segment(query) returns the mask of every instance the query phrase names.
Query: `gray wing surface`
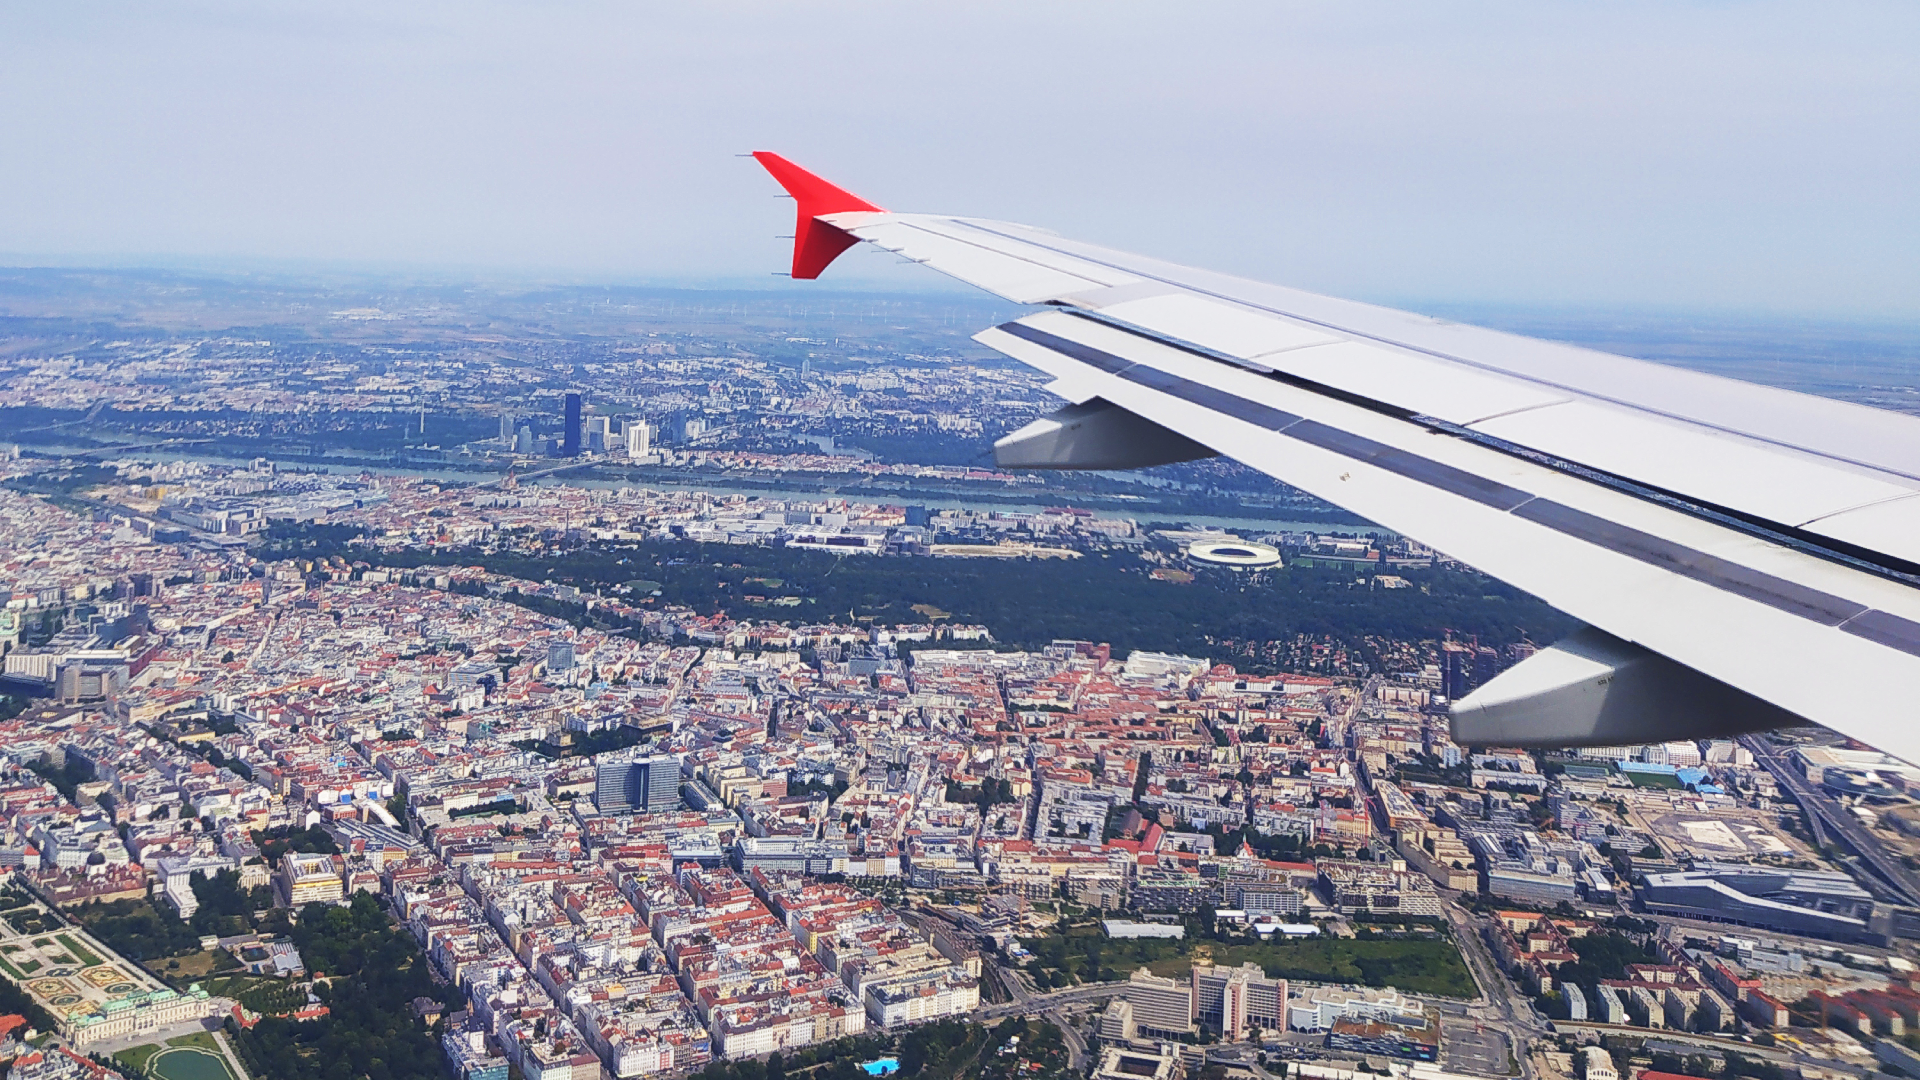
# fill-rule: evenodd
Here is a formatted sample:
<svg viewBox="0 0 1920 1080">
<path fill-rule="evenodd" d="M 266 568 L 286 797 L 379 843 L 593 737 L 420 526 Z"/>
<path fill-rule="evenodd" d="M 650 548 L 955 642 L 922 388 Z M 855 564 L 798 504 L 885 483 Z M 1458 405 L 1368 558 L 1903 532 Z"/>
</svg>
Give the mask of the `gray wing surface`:
<svg viewBox="0 0 1920 1080">
<path fill-rule="evenodd" d="M 1589 624 L 1590 629 L 1515 666 L 1454 707 L 1455 737 L 1478 743 L 1622 744 L 1816 722 L 1910 760 L 1920 760 L 1920 736 L 1910 721 L 1920 662 L 1920 419 L 1238 278 L 1066 240 L 1027 225 L 861 210 L 816 215 L 817 222 L 1039 311 L 977 335 L 979 341 L 1048 374 L 1068 408 L 1000 441 L 999 460 L 1024 467 L 1087 468 L 1224 454 L 1517 586 Z"/>
</svg>

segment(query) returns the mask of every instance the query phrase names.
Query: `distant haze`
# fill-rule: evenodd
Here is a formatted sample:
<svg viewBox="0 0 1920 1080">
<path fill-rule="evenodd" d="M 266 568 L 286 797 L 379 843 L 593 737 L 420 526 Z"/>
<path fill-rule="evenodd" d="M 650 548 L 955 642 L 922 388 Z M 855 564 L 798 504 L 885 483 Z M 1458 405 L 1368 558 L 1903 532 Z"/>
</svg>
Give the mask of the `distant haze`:
<svg viewBox="0 0 1920 1080">
<path fill-rule="evenodd" d="M 565 280 L 810 287 L 777 281 L 793 206 L 742 152 L 773 148 L 888 208 L 1011 218 L 1085 239 L 1287 284 L 1386 302 L 1652 308 L 1920 318 L 1920 10 L 1910 3 L 1057 3 L 49 4 L 0 1 L 0 261 L 8 263 L 392 268 Z M 829 284 L 942 289 L 939 278 L 875 252 L 854 251 L 829 273 Z"/>
</svg>

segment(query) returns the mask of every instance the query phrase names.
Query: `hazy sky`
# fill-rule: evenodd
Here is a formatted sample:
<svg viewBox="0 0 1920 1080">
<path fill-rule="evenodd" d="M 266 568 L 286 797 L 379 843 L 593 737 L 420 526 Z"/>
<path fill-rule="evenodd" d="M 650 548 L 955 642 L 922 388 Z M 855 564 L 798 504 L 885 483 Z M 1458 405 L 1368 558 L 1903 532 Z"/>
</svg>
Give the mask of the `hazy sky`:
<svg viewBox="0 0 1920 1080">
<path fill-rule="evenodd" d="M 115 4 L 0 1 L 0 248 L 8 262 L 322 262 L 615 281 L 776 283 L 792 206 L 742 152 L 773 148 L 887 208 L 999 217 L 1047 226 L 1067 235 L 1290 284 L 1372 299 L 1920 316 L 1920 5 L 1776 3 L 1124 3 L 356 3 Z M 856 249 L 825 282 L 935 285 L 932 273 Z"/>
</svg>

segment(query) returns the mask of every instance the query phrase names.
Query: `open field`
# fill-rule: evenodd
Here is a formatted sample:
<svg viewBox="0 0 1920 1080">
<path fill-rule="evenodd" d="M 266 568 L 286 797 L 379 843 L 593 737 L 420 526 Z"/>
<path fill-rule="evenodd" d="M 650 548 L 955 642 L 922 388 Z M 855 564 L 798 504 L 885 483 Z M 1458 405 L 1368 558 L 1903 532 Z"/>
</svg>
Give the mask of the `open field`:
<svg viewBox="0 0 1920 1080">
<path fill-rule="evenodd" d="M 217 949 L 191 953 L 163 960 L 149 961 L 146 966 L 157 973 L 162 973 L 170 979 L 191 981 L 201 979 L 214 974 L 240 968 L 240 962 L 224 949 Z"/>
<path fill-rule="evenodd" d="M 1475 997 L 1476 986 L 1455 944 L 1449 939 L 1406 939 L 1360 940 L 1322 937 L 1295 941 L 1276 941 L 1251 944 L 1196 943 L 1193 954 L 1166 958 L 1147 965 L 1155 974 L 1182 978 L 1195 964 L 1207 962 L 1202 953 L 1209 953 L 1213 964 L 1232 967 L 1251 962 L 1259 964 L 1269 976 L 1311 981 L 1393 987 L 1408 992 L 1464 998 Z"/>
<path fill-rule="evenodd" d="M 1656 789 L 1680 789 L 1682 785 L 1677 777 L 1670 775 L 1663 774 L 1630 772 L 1622 774 L 1637 787 Z"/>
<path fill-rule="evenodd" d="M 1322 938 L 1262 941 L 1248 939 L 1175 941 L 1164 939 L 1108 940 L 1096 925 L 1076 926 L 1065 936 L 1057 933 L 1022 941 L 1035 955 L 1031 970 L 1049 975 L 1057 984 L 1122 979 L 1142 965 L 1158 975 L 1182 978 L 1197 964 L 1236 966 L 1249 962 L 1258 964 L 1271 976 L 1310 981 L 1395 987 L 1408 992 L 1467 998 L 1475 997 L 1476 987 L 1456 944 L 1448 937 L 1386 937 L 1374 939 Z"/>
</svg>

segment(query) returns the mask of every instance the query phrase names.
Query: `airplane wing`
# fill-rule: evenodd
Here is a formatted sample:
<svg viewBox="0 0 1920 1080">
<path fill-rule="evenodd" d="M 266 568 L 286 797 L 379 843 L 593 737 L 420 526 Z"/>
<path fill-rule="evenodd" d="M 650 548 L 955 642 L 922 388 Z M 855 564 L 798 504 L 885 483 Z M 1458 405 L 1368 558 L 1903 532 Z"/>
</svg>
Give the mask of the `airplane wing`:
<svg viewBox="0 0 1920 1080">
<path fill-rule="evenodd" d="M 1920 419 L 1233 277 L 1068 240 L 1023 224 L 883 211 L 770 153 L 755 155 L 799 202 L 793 277 L 814 278 L 844 249 L 863 240 L 1039 311 L 978 334 L 976 340 L 1053 376 L 1048 388 L 1070 404 L 995 444 L 1002 465 L 1030 468 L 1129 468 L 1222 453 L 1517 586 L 1587 623 L 1588 628 L 1516 665 L 1452 707 L 1456 740 L 1475 744 L 1612 745 L 1737 733 L 1810 720 L 1907 759 L 1920 762 L 1920 734 L 1910 714 L 1920 671 Z"/>
</svg>

